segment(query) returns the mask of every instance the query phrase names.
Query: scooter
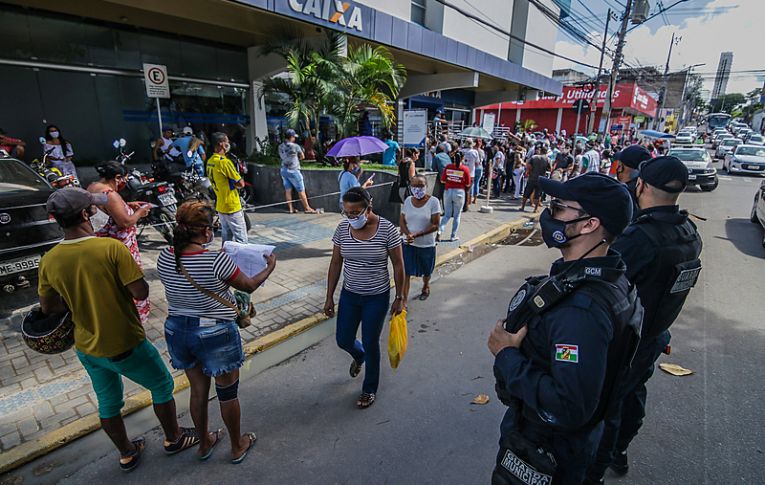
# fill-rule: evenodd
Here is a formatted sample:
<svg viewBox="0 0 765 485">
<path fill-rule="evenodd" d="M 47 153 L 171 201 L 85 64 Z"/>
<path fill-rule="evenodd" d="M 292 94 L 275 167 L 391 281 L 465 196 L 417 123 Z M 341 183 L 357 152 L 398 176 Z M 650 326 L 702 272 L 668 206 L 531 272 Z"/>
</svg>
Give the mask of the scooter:
<svg viewBox="0 0 765 485">
<path fill-rule="evenodd" d="M 149 226 L 154 227 L 169 244 L 173 245 L 173 227 L 175 223 L 175 215 L 177 208 L 177 201 L 174 188 L 167 182 L 154 180 L 133 166 L 127 170 L 126 178 L 127 183 L 120 193 L 124 200 L 130 202 L 142 202 L 152 205 L 148 216 L 139 221 L 138 226 L 140 230 L 139 235 Z M 113 145 L 117 153 L 116 160 L 126 166 L 134 152 L 125 153 L 126 139 L 114 140 Z"/>
<path fill-rule="evenodd" d="M 58 189 L 69 186 L 80 187 L 79 179 L 71 175 L 67 176 L 63 175 L 58 168 L 51 167 L 48 159 L 54 148 L 44 151 L 42 162 L 35 158 L 29 165 L 51 185 L 54 189 Z M 45 137 L 40 137 L 39 142 L 44 146 L 46 142 Z"/>
</svg>

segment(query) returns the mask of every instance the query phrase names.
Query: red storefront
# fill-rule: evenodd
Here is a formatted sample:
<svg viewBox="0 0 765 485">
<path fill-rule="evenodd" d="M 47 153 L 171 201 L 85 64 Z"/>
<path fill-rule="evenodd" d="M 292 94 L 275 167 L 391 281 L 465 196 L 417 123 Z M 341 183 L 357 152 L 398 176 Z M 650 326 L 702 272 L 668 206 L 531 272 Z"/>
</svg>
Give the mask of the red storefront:
<svg viewBox="0 0 765 485">
<path fill-rule="evenodd" d="M 576 100 L 585 99 L 592 104 L 594 90 L 588 92 L 584 87 L 572 86 L 564 86 L 561 97 L 547 97 L 537 100 L 521 102 L 505 102 L 476 108 L 476 117 L 482 123 L 484 113 L 495 113 L 496 119 L 495 126 L 513 127 L 516 121 L 523 123 L 527 120 L 533 120 L 536 125 L 535 130 L 546 128 L 551 132 L 565 130 L 570 134 L 576 131 L 577 112 L 573 107 Z M 622 129 L 627 130 L 633 123 L 639 126 L 646 126 L 649 119 L 655 116 L 657 109 L 657 101 L 634 82 L 617 84 L 612 95 L 612 109 L 610 123 L 606 126 L 622 125 Z M 600 126 L 603 107 L 607 93 L 606 85 L 601 87 L 596 100 L 595 127 Z M 585 133 L 591 111 L 582 111 L 579 122 L 579 133 Z"/>
</svg>

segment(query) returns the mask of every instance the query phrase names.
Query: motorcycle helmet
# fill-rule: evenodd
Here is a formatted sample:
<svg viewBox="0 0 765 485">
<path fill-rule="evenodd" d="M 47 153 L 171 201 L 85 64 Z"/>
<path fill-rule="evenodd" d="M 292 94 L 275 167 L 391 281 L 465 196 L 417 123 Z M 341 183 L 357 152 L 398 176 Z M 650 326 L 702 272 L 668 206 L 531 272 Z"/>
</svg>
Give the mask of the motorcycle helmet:
<svg viewBox="0 0 765 485">
<path fill-rule="evenodd" d="M 70 349 L 74 344 L 74 326 L 70 312 L 49 315 L 43 314 L 39 306 L 35 306 L 24 318 L 21 325 L 21 331 L 23 340 L 30 349 L 43 354 L 58 354 Z"/>
</svg>

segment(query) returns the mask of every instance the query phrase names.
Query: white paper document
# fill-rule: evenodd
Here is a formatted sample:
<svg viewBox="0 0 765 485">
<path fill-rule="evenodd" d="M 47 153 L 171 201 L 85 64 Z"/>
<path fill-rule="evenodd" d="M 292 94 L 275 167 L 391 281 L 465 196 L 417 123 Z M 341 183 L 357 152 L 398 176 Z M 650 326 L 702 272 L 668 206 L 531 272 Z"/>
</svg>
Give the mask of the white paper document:
<svg viewBox="0 0 765 485">
<path fill-rule="evenodd" d="M 231 257 L 234 262 L 246 276 L 252 277 L 267 268 L 267 264 L 266 257 L 271 255 L 275 247 L 270 245 L 250 244 L 245 244 L 232 241 L 226 241 L 223 245 L 223 251 Z"/>
</svg>

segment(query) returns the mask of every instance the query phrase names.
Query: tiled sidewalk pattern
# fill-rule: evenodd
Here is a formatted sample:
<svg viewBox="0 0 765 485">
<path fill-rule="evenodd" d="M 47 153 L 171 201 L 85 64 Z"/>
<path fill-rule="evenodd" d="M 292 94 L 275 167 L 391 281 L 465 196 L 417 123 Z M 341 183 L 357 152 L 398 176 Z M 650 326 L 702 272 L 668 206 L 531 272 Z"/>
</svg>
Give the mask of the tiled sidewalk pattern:
<svg viewBox="0 0 765 485">
<path fill-rule="evenodd" d="M 0 325 L 0 451 L 6 451 L 19 444 L 36 438 L 82 417 L 96 412 L 96 402 L 90 383 L 73 350 L 58 355 L 48 356 L 31 351 L 23 343 L 18 331 L 21 313 L 17 313 Z M 252 214 L 251 242 L 277 246 L 278 267 L 267 283 L 253 295 L 258 313 L 253 326 L 240 332 L 244 342 L 250 342 L 265 334 L 320 311 L 323 307 L 326 285 L 325 280 L 331 249 L 331 238 L 340 216 L 336 214 L 313 216 L 278 213 Z M 165 360 L 169 362 L 163 335 L 163 324 L 167 309 L 162 286 L 157 277 L 155 266 L 161 242 L 157 234 L 147 231 L 142 240 L 142 254 L 152 300 L 152 317 L 146 328 L 147 337 L 157 346 Z M 500 201 L 494 214 L 463 213 L 460 235 L 463 242 L 519 217 L 514 202 Z M 125 380 L 126 397 L 140 392 L 141 388 Z M 456 243 L 441 243 L 438 250 L 444 252 L 456 248 Z"/>
</svg>

